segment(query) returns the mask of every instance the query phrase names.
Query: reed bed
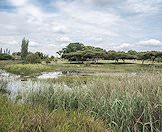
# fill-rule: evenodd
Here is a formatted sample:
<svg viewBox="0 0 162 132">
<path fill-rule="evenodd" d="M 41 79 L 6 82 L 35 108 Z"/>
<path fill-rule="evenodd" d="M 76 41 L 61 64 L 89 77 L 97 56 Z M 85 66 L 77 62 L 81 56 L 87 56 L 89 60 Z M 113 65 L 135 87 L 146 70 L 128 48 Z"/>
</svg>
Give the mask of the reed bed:
<svg viewBox="0 0 162 132">
<path fill-rule="evenodd" d="M 38 106 L 33 107 L 27 104 L 21 104 L 15 103 L 10 100 L 5 96 L 0 94 L 0 132 L 10 132 L 8 131 L 16 132 L 20 131 L 21 132 L 63 132 L 76 131 L 83 132 L 87 131 L 100 132 L 107 131 L 109 130 L 105 128 L 104 124 L 100 119 L 96 119 L 86 113 L 81 112 L 73 111 L 66 112 L 61 110 L 56 110 L 51 112 L 45 108 L 40 105 Z"/>
<path fill-rule="evenodd" d="M 51 111 L 60 109 L 66 111 L 79 111 L 88 113 L 92 115 L 97 118 L 101 118 L 105 123 L 107 127 L 114 131 L 162 131 L 162 78 L 161 74 L 143 73 L 142 75 L 132 76 L 132 77 L 125 75 L 117 76 L 113 77 L 109 76 L 91 77 L 92 80 L 84 81 L 80 78 L 75 77 L 74 81 L 69 85 L 66 84 L 66 81 L 63 81 L 61 85 L 57 86 L 58 85 L 52 85 L 48 88 L 45 87 L 36 92 L 30 93 L 28 96 L 26 101 L 34 106 L 37 105 L 43 105 Z"/>
</svg>

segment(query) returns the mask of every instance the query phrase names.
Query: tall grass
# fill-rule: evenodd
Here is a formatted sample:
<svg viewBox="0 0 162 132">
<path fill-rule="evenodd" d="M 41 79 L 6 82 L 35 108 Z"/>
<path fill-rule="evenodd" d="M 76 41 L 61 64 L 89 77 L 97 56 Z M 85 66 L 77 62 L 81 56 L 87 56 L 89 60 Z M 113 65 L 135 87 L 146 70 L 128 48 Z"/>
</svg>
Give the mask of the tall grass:
<svg viewBox="0 0 162 132">
<path fill-rule="evenodd" d="M 6 132 L 10 131 L 15 132 L 21 131 L 22 132 L 61 132 L 78 131 L 82 132 L 89 131 L 99 132 L 100 131 L 107 131 L 104 126 L 102 121 L 98 119 L 95 119 L 91 116 L 85 113 L 81 112 L 73 111 L 67 112 L 60 110 L 58 110 L 50 112 L 46 109 L 41 106 L 30 107 L 32 106 L 25 104 L 19 104 L 15 103 L 10 100 L 5 96 L 0 95 L 0 132 Z"/>
<path fill-rule="evenodd" d="M 2 79 L 0 79 L 0 93 L 5 94 L 10 94 L 10 91 L 6 88 L 7 86 L 7 81 Z"/>
<path fill-rule="evenodd" d="M 33 105 L 43 104 L 46 107 L 51 111 L 58 109 L 61 109 L 67 111 L 82 111 L 87 112 L 98 118 L 101 118 L 105 123 L 107 127 L 115 131 L 158 131 L 162 130 L 162 78 L 161 74 L 145 74 L 136 76 L 129 77 L 131 76 L 101 77 L 95 77 L 90 80 L 86 81 L 75 81 L 74 79 L 73 85 L 64 85 L 67 83 L 63 83 L 59 88 L 54 85 L 49 88 L 45 88 L 37 92 L 31 93 L 28 97 L 27 102 Z"/>
</svg>

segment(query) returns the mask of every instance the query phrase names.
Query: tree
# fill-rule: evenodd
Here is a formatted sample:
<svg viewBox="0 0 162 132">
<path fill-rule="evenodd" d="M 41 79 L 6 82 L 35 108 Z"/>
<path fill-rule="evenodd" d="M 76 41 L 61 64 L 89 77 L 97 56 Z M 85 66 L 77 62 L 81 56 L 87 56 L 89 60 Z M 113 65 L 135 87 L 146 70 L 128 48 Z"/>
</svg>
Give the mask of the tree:
<svg viewBox="0 0 162 132">
<path fill-rule="evenodd" d="M 41 52 L 37 52 L 34 54 L 37 54 L 41 59 L 45 59 L 45 55 Z"/>
<path fill-rule="evenodd" d="M 84 45 L 80 43 L 76 42 L 78 43 L 71 43 L 60 51 L 56 53 L 60 54 L 58 55 L 64 55 L 62 54 L 69 53 L 79 51 L 85 50 L 84 49 Z"/>
<path fill-rule="evenodd" d="M 118 57 L 118 52 L 111 50 L 107 52 L 104 57 L 105 60 L 115 60 L 115 62 L 118 62 L 119 58 Z"/>
<path fill-rule="evenodd" d="M 137 55 L 138 54 L 137 51 L 133 50 L 129 50 L 127 53 L 131 55 Z"/>
<path fill-rule="evenodd" d="M 83 61 L 83 56 L 84 52 L 82 51 L 78 51 L 76 52 L 64 53 L 62 56 L 62 58 L 67 59 L 70 61 Z"/>
<path fill-rule="evenodd" d="M 31 54 L 28 54 L 26 58 L 26 62 L 29 63 L 33 64 L 40 63 L 41 62 L 41 58 L 37 55 L 39 54 L 33 53 L 29 53 Z"/>
<path fill-rule="evenodd" d="M 7 54 L 6 54 L 2 53 L 4 54 L 0 54 L 0 60 L 9 60 L 13 59 L 11 55 Z"/>
<path fill-rule="evenodd" d="M 23 37 L 21 48 L 21 59 L 24 60 L 25 60 L 28 54 L 28 50 L 29 40 L 27 40 L 24 38 Z"/>
<path fill-rule="evenodd" d="M 3 51 L 3 50 L 1 47 L 0 52 L 1 55 Z"/>
<path fill-rule="evenodd" d="M 144 64 L 144 61 L 147 60 L 152 60 L 153 58 L 153 61 L 155 56 L 153 52 L 146 51 L 148 52 L 140 52 L 138 55 L 138 59 L 141 60 L 142 60 L 142 64 Z"/>
</svg>

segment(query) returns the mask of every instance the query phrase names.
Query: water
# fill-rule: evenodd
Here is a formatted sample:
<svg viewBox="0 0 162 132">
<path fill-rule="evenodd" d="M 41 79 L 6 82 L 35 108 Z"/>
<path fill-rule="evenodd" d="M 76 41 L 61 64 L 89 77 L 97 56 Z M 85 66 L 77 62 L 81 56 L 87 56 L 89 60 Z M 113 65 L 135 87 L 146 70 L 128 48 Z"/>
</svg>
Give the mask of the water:
<svg viewBox="0 0 162 132">
<path fill-rule="evenodd" d="M 39 76 L 36 78 L 40 79 L 44 79 L 53 78 L 57 78 L 64 75 L 63 74 L 62 72 L 44 72 Z"/>
<path fill-rule="evenodd" d="M 132 76 L 136 76 L 136 73 L 129 73 L 131 74 L 125 73 L 86 73 L 75 71 L 66 71 L 60 72 L 62 71 L 52 72 L 42 72 L 41 75 L 40 75 L 35 78 L 23 77 L 23 78 L 19 75 L 17 75 L 5 72 L 4 70 L 0 70 L 0 79 L 7 82 L 6 88 L 10 91 L 11 91 L 11 96 L 13 97 L 20 93 L 20 94 L 24 94 L 28 93 L 32 91 L 40 90 L 40 89 L 52 87 L 56 88 L 61 86 L 62 85 L 50 83 L 44 79 L 53 78 L 57 78 L 63 76 L 89 76 L 87 75 L 96 76 L 120 76 L 124 75 Z M 63 86 L 63 88 L 68 89 L 70 89 L 66 87 L 68 86 Z"/>
<path fill-rule="evenodd" d="M 51 84 L 45 82 L 40 80 L 41 79 L 31 78 L 32 79 L 28 78 L 26 81 L 22 81 L 22 80 L 21 76 L 12 74 L 10 73 L 8 73 L 2 70 L 0 70 L 0 79 L 4 81 L 5 82 L 7 82 L 6 89 L 10 91 L 11 92 L 10 96 L 13 97 L 14 97 L 19 94 L 24 95 L 32 91 L 36 91 L 46 87 L 47 88 L 51 86 Z"/>
</svg>

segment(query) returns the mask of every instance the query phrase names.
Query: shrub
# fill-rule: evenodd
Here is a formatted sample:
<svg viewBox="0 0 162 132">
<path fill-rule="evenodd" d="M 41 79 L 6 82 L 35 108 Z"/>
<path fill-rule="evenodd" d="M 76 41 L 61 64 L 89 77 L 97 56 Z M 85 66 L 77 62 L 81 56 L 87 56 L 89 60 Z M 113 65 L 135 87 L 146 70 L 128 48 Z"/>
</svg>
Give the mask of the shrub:
<svg viewBox="0 0 162 132">
<path fill-rule="evenodd" d="M 30 53 L 32 54 L 28 54 L 26 58 L 26 62 L 29 63 L 33 64 L 40 63 L 41 62 L 41 58 L 37 55 L 39 54 Z"/>
<path fill-rule="evenodd" d="M 12 58 L 12 56 L 8 54 L 0 54 L 0 60 L 11 60 Z"/>
</svg>

